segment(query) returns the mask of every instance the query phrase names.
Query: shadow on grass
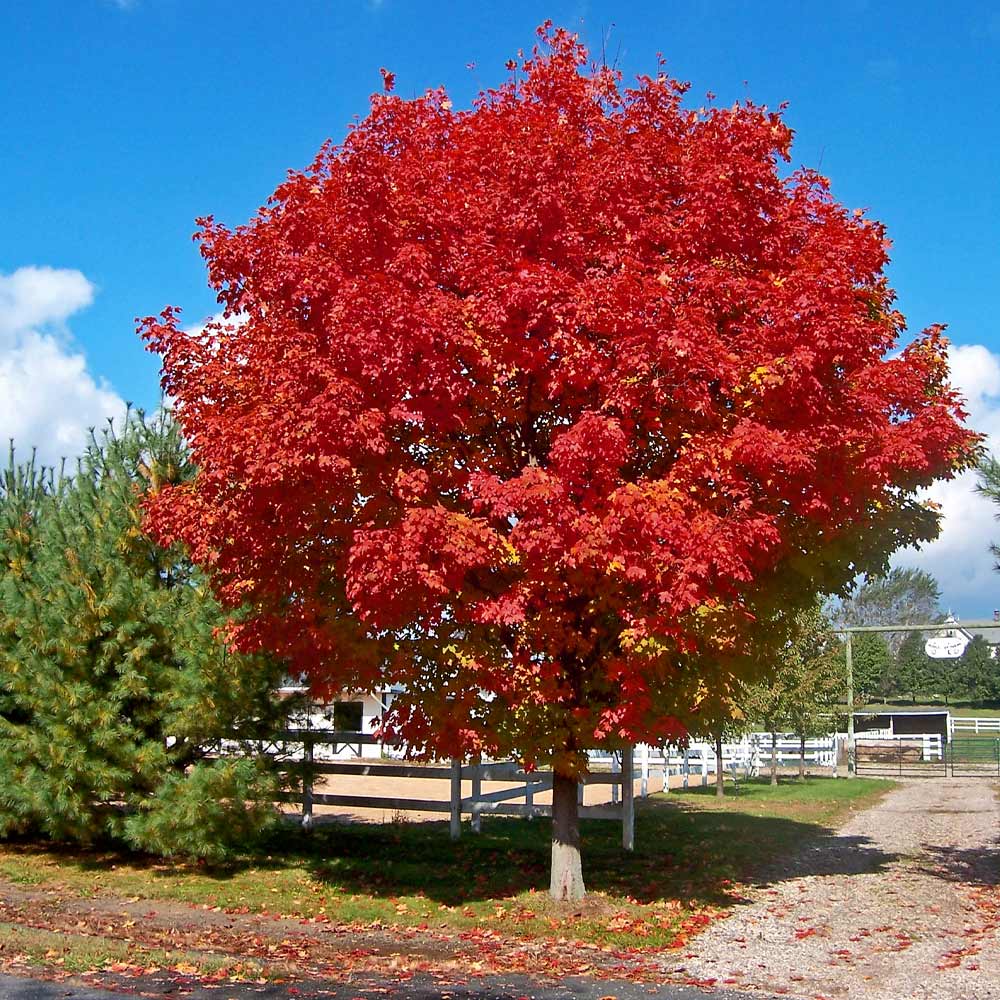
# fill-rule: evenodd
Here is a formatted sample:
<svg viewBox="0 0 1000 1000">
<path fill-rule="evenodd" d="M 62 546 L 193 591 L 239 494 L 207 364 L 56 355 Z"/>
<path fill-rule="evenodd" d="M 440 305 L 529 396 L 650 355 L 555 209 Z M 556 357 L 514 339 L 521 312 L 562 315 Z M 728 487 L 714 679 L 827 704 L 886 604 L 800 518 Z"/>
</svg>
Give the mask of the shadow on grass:
<svg viewBox="0 0 1000 1000">
<path fill-rule="evenodd" d="M 769 799 L 775 791 L 747 784 L 729 809 L 691 808 L 684 800 L 714 794 L 712 789 L 694 789 L 637 803 L 636 850 L 628 854 L 621 849 L 621 825 L 607 821 L 581 822 L 584 872 L 589 890 L 646 903 L 681 898 L 716 905 L 732 904 L 731 883 L 737 881 L 767 884 L 804 875 L 848 874 L 879 871 L 896 858 L 875 848 L 865 838 L 839 836 L 818 822 L 740 811 L 756 798 Z M 316 878 L 344 892 L 383 896 L 422 895 L 449 906 L 516 895 L 532 888 L 546 887 L 550 847 L 549 821 L 487 817 L 478 836 L 465 824 L 460 842 L 450 842 L 445 822 L 374 825 L 326 823 L 307 834 L 287 830 L 272 842 L 271 850 L 306 866 Z M 833 786 L 820 781 L 806 790 L 796 781 L 778 789 L 797 802 L 797 797 L 827 794 Z"/>
<path fill-rule="evenodd" d="M 805 875 L 847 874 L 878 871 L 895 859 L 861 838 L 838 836 L 820 822 L 808 820 L 810 808 L 826 807 L 847 785 L 828 779 L 813 779 L 805 785 L 791 779 L 772 790 L 761 784 L 741 783 L 740 795 L 719 807 L 708 801 L 712 788 L 691 789 L 637 802 L 635 852 L 622 851 L 620 824 L 610 821 L 582 821 L 584 875 L 589 891 L 645 903 L 676 899 L 718 906 L 733 905 L 733 882 L 768 884 Z M 460 841 L 450 841 L 447 822 L 402 822 L 383 824 L 322 822 L 307 834 L 291 823 L 281 827 L 240 858 L 224 866 L 184 865 L 117 851 L 66 851 L 76 867 L 90 872 L 107 871 L 124 862 L 146 867 L 151 879 L 193 875 L 218 884 L 263 871 L 292 880 L 304 873 L 334 891 L 386 899 L 419 895 L 448 907 L 508 897 L 547 886 L 550 846 L 550 821 L 484 817 L 480 835 L 464 824 Z M 777 807 L 799 816 L 767 815 Z"/>
</svg>

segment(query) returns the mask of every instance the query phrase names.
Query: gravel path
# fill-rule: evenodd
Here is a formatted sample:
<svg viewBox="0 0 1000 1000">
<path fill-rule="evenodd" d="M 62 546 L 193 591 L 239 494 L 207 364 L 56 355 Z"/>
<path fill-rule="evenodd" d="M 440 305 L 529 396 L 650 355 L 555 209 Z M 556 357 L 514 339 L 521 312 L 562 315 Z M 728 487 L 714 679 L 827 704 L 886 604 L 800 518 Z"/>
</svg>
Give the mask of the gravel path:
<svg viewBox="0 0 1000 1000">
<path fill-rule="evenodd" d="M 748 903 L 695 940 L 690 954 L 663 964 L 668 973 L 739 983 L 738 988 L 809 997 L 897 1000 L 904 997 L 958 1000 L 1000 997 L 1000 805 L 988 779 L 916 779 L 891 792 L 878 805 L 854 817 L 839 831 L 780 867 L 764 872 Z"/>
</svg>

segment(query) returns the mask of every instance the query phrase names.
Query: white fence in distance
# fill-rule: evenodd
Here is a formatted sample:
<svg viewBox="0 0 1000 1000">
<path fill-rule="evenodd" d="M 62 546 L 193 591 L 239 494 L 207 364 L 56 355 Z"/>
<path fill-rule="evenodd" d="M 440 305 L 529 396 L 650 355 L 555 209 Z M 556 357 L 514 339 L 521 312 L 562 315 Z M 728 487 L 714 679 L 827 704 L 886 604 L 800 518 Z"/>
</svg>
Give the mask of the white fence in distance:
<svg viewBox="0 0 1000 1000">
<path fill-rule="evenodd" d="M 985 733 L 1000 733 L 1000 717 L 995 718 L 973 717 L 964 717 L 952 716 L 950 720 L 952 732 L 959 731 L 972 732 L 976 734 Z"/>
<path fill-rule="evenodd" d="M 463 762 L 455 760 L 435 765 L 414 765 L 401 760 L 365 758 L 362 750 L 374 745 L 395 756 L 401 748 L 388 746 L 370 734 L 314 729 L 289 729 L 265 741 L 253 741 L 253 750 L 244 742 L 221 740 L 217 751 L 222 754 L 254 752 L 271 756 L 282 763 L 304 765 L 301 791 L 284 792 L 281 800 L 301 804 L 303 826 L 311 826 L 315 805 L 327 806 L 449 813 L 452 838 L 460 836 L 462 814 L 470 816 L 474 830 L 478 830 L 483 813 L 529 817 L 551 815 L 551 805 L 534 802 L 535 795 L 552 789 L 551 771 L 526 771 L 515 762 Z M 682 776 L 685 789 L 694 779 L 706 786 L 720 768 L 735 778 L 741 769 L 746 777 L 756 776 L 774 755 L 780 765 L 798 762 L 803 748 L 797 735 L 754 733 L 735 743 L 723 743 L 721 757 L 716 755 L 714 743 L 693 740 L 686 748 L 639 745 L 623 752 L 592 752 L 591 759 L 596 768 L 580 782 L 580 817 L 610 819 L 622 822 L 624 847 L 631 849 L 634 843 L 634 782 L 638 777 L 641 796 L 668 790 L 671 776 Z M 448 800 L 321 792 L 314 789 L 314 777 L 324 775 L 450 780 Z M 807 764 L 836 772 L 837 736 L 805 740 L 804 755 Z M 582 805 L 584 785 L 601 784 L 611 785 L 611 804 Z M 512 787 L 483 793 L 482 782 L 509 783 Z M 462 794 L 462 781 L 471 782 L 471 795 Z M 344 750 L 355 752 L 355 760 L 343 759 Z"/>
<path fill-rule="evenodd" d="M 301 803 L 303 827 L 312 826 L 315 805 L 407 811 L 449 813 L 452 840 L 460 836 L 462 814 L 471 816 L 473 830 L 478 832 L 482 814 L 514 815 L 528 818 L 551 815 L 552 805 L 534 802 L 535 795 L 552 789 L 552 774 L 548 771 L 526 771 L 516 762 L 463 762 L 455 759 L 440 764 L 422 765 L 390 760 L 357 759 L 350 762 L 337 757 L 337 748 L 346 744 L 363 746 L 381 742 L 371 735 L 324 730 L 300 729 L 282 731 L 267 741 L 258 741 L 254 752 L 274 757 L 280 763 L 302 766 L 301 790 L 281 793 L 280 801 Z M 626 753 L 615 771 L 587 774 L 579 786 L 580 817 L 621 821 L 623 846 L 630 851 L 634 846 L 634 792 L 633 755 Z M 325 775 L 419 779 L 449 779 L 449 799 L 422 799 L 406 797 L 317 792 L 314 786 L 315 777 Z M 614 789 L 612 804 L 582 805 L 584 784 L 610 784 Z M 225 739 L 219 743 L 219 753 L 247 752 L 247 744 Z M 483 793 L 482 782 L 509 783 L 514 787 Z M 336 759 L 322 760 L 316 750 L 329 745 Z M 462 780 L 471 782 L 471 795 L 462 796 Z"/>
<path fill-rule="evenodd" d="M 693 776 L 703 785 L 708 783 L 709 775 L 717 775 L 719 768 L 735 777 L 742 771 L 743 777 L 756 777 L 775 758 L 779 767 L 797 764 L 803 755 L 807 766 L 837 773 L 837 735 L 805 739 L 804 752 L 798 735 L 791 733 L 777 733 L 772 745 L 772 734 L 759 732 L 746 735 L 740 741 L 722 743 L 721 766 L 713 742 L 694 740 L 685 747 L 655 747 L 640 743 L 635 748 L 635 769 L 644 785 L 649 775 L 682 776 L 684 787 L 689 787 Z M 600 751 L 592 751 L 591 760 L 609 762 L 614 770 L 616 755 Z M 663 791 L 668 791 L 669 783 L 665 779 Z"/>
</svg>

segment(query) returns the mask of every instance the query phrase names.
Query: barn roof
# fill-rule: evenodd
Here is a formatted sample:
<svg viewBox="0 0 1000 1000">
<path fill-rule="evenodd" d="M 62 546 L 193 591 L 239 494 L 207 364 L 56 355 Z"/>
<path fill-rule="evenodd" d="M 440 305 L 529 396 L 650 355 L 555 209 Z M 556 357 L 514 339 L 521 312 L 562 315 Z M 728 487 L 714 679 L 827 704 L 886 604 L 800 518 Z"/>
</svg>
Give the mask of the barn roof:
<svg viewBox="0 0 1000 1000">
<path fill-rule="evenodd" d="M 1000 623 L 990 619 L 972 620 L 957 622 L 952 626 L 957 628 L 968 635 L 970 639 L 979 636 L 983 638 L 990 644 L 1000 643 Z"/>
<path fill-rule="evenodd" d="M 890 707 L 885 707 L 875 710 L 860 710 L 853 713 L 856 716 L 869 717 L 885 715 L 904 716 L 950 715 L 950 709 L 904 710 L 897 710 Z"/>
</svg>

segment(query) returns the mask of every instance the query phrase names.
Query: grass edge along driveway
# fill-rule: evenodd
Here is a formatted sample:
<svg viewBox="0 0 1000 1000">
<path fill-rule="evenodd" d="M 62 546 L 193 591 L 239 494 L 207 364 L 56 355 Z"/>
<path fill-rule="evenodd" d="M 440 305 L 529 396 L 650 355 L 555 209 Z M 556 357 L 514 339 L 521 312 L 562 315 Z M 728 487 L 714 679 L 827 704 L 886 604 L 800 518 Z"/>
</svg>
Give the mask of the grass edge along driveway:
<svg viewBox="0 0 1000 1000">
<path fill-rule="evenodd" d="M 599 821 L 584 823 L 584 861 L 589 897 L 574 909 L 550 903 L 544 891 L 548 846 L 548 822 L 486 818 L 479 836 L 467 832 L 459 843 L 450 842 L 443 823 L 330 824 L 307 835 L 287 827 L 232 864 L 216 868 L 165 861 L 110 850 L 68 850 L 22 842 L 0 845 L 0 880 L 45 891 L 47 897 L 170 901 L 237 914 L 267 914 L 343 925 L 353 930 L 429 929 L 458 932 L 486 931 L 519 938 L 568 938 L 605 947 L 656 949 L 682 946 L 688 936 L 728 911 L 756 870 L 839 826 L 852 811 L 869 807 L 893 786 L 887 781 L 810 777 L 803 783 L 789 777 L 772 789 L 765 781 L 742 782 L 739 795 L 716 801 L 712 787 L 655 796 L 638 804 L 636 850 L 630 855 L 620 849 L 618 824 Z"/>
</svg>

